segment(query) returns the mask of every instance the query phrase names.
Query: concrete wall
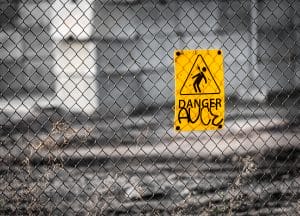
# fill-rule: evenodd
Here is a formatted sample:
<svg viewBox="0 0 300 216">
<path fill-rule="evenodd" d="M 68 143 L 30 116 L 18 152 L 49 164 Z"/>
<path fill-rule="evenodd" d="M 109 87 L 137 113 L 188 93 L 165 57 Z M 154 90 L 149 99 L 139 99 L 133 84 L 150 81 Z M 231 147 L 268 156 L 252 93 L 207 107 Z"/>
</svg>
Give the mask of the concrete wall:
<svg viewBox="0 0 300 216">
<path fill-rule="evenodd" d="M 0 36 L 0 77 L 1 75 L 0 84 L 0 90 L 3 95 L 10 95 L 16 92 L 22 91 L 22 87 L 24 84 L 24 80 L 26 80 L 26 76 L 22 73 L 22 69 L 24 62 L 23 56 L 22 41 L 22 32 L 14 27 L 20 23 L 20 19 L 18 17 L 18 4 L 12 1 L 0 1 L 0 25 L 1 29 Z"/>
<path fill-rule="evenodd" d="M 256 1 L 258 15 L 254 18 L 251 9 L 254 1 L 241 0 L 219 1 L 197 0 L 159 1 L 116 1 L 104 0 L 100 1 L 86 0 L 75 3 L 69 0 L 35 1 L 26 1 L 10 3 L 0 0 L 1 16 L 10 17 L 1 19 L 1 30 L 0 35 L 1 45 L 1 91 L 3 96 L 26 90 L 25 92 L 42 94 L 53 91 L 58 96 L 65 83 L 74 83 L 79 86 L 83 83 L 94 83 L 89 92 L 98 99 L 93 101 L 90 109 L 102 113 L 118 114 L 122 110 L 126 115 L 141 107 L 159 106 L 174 103 L 173 92 L 174 87 L 173 72 L 173 50 L 178 49 L 198 49 L 221 48 L 225 55 L 225 83 L 227 96 L 235 95 L 243 99 L 253 99 L 263 89 L 263 96 L 272 91 L 293 90 L 300 85 L 299 52 L 299 46 L 300 2 L 289 0 Z M 81 55 L 83 62 L 68 58 L 70 51 L 79 52 L 81 48 L 91 54 L 91 61 Z M 63 100 L 59 103 L 69 109 L 88 111 L 83 109 L 87 100 L 77 107 Z M 76 86 L 73 92 L 63 93 L 78 101 L 81 97 Z M 72 71 L 68 77 L 64 77 L 62 84 L 56 80 L 71 67 Z M 256 25 L 256 33 L 251 26 L 254 21 Z M 77 67 L 72 67 L 69 63 L 81 64 Z M 88 78 L 85 73 L 93 74 Z M 258 42 L 253 44 L 253 38 Z"/>
<path fill-rule="evenodd" d="M 20 18 L 20 25 L 18 26 L 22 31 L 22 42 L 23 56 L 25 60 L 23 70 L 23 72 L 27 78 L 28 82 L 27 80 L 25 87 L 29 92 L 46 93 L 55 91 L 55 81 L 56 77 L 53 73 L 53 68 L 54 60 L 51 54 L 54 48 L 54 45 L 51 34 L 49 34 L 51 17 L 50 9 L 52 5 L 48 2 L 44 1 L 34 2 L 36 1 L 27 1 L 25 0 L 20 3 L 19 8 L 18 15 Z"/>
<path fill-rule="evenodd" d="M 287 0 L 283 1 L 277 0 L 272 0 L 270 1 L 259 1 L 258 7 L 259 5 L 260 13 L 257 20 L 259 25 L 258 40 L 259 40 L 258 53 L 258 73 L 259 75 L 256 81 L 256 85 L 261 88 L 265 88 L 267 92 L 276 91 L 288 91 L 300 87 L 299 76 L 295 68 L 299 61 L 298 54 L 299 56 L 299 49 L 295 48 L 299 40 L 297 37 L 297 31 L 299 24 L 297 22 L 299 14 L 299 5 L 298 1 Z"/>
</svg>

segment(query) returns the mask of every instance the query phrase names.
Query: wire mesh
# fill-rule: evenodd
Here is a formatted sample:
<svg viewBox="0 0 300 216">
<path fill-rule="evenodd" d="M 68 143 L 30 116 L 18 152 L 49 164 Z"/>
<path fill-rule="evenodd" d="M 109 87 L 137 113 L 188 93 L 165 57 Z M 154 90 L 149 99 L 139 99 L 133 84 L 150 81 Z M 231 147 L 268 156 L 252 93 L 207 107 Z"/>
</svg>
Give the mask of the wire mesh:
<svg viewBox="0 0 300 216">
<path fill-rule="evenodd" d="M 296 0 L 239 0 L 200 0 L 153 0 L 149 1 L 129 0 L 54 0 L 48 1 L 28 0 L 0 0 L 0 105 L 1 109 L 0 148 L 0 215 L 7 215 L 220 215 L 300 215 L 299 143 L 300 139 L 299 85 L 300 81 L 299 58 L 299 45 L 300 3 Z M 174 73 L 173 54 L 175 49 L 222 49 L 224 57 L 226 105 L 225 126 L 222 130 L 208 131 L 177 132 L 173 130 L 174 106 Z"/>
</svg>

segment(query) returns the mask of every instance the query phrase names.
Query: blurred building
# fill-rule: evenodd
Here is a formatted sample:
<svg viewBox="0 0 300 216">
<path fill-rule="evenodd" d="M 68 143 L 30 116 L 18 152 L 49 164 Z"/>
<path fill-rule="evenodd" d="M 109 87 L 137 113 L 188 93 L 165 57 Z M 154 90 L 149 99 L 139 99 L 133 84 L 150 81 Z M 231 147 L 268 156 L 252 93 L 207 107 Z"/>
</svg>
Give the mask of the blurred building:
<svg viewBox="0 0 300 216">
<path fill-rule="evenodd" d="M 300 2 L 292 0 L 241 0 L 189 1 L 153 0 L 149 1 L 137 0 L 71 0 L 53 0 L 49 1 L 37 0 L 0 0 L 0 23 L 1 27 L 0 36 L 0 63 L 1 73 L 0 86 L 1 96 L 5 98 L 12 96 L 52 95 L 53 99 L 49 103 L 76 111 L 91 113 L 95 110 L 104 115 L 115 114 L 122 112 L 127 114 L 140 107 L 152 107 L 172 104 L 174 99 L 173 92 L 174 87 L 173 70 L 173 50 L 178 49 L 199 49 L 222 48 L 225 59 L 225 83 L 227 96 L 234 96 L 246 100 L 264 100 L 269 93 L 292 91 L 300 87 L 299 46 Z"/>
</svg>

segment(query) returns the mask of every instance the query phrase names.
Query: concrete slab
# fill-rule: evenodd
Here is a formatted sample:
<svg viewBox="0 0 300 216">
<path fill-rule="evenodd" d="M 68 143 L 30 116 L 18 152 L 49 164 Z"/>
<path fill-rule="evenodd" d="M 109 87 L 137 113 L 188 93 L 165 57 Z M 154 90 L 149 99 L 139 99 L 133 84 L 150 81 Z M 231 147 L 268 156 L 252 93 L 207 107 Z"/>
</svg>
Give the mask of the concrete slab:
<svg viewBox="0 0 300 216">
<path fill-rule="evenodd" d="M 53 68 L 53 72 L 56 76 L 56 99 L 50 103 L 54 106 L 57 106 L 71 112 L 83 112 L 87 114 L 92 114 L 98 108 L 98 98 L 96 94 L 97 93 L 98 85 L 96 75 L 96 45 L 92 42 L 72 41 L 70 42 L 63 40 L 58 42 L 53 54 L 55 60 L 55 64 Z"/>
<path fill-rule="evenodd" d="M 61 40 L 64 38 L 72 37 L 81 40 L 85 40 L 91 37 L 94 30 L 94 27 L 91 21 L 94 15 L 93 4 L 94 0 L 84 0 L 77 2 L 66 0 L 57 0 L 52 4 L 51 18 L 51 25 L 50 34 L 54 40 Z"/>
</svg>

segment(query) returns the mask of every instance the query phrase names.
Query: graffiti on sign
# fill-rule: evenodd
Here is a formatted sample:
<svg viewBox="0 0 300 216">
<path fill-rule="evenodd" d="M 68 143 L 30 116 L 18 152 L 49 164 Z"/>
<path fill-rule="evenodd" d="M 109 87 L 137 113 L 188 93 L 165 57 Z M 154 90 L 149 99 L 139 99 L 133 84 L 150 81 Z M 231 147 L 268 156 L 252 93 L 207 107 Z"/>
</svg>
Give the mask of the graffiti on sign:
<svg viewBox="0 0 300 216">
<path fill-rule="evenodd" d="M 205 130 L 214 130 L 223 128 L 224 124 L 224 114 L 225 110 L 224 93 L 224 80 L 223 61 L 222 50 L 177 50 L 174 55 L 175 63 L 175 115 L 174 124 L 175 130 L 180 131 Z"/>
</svg>

